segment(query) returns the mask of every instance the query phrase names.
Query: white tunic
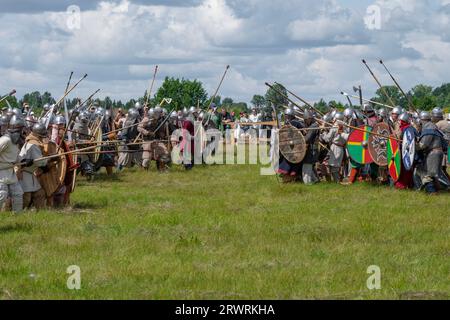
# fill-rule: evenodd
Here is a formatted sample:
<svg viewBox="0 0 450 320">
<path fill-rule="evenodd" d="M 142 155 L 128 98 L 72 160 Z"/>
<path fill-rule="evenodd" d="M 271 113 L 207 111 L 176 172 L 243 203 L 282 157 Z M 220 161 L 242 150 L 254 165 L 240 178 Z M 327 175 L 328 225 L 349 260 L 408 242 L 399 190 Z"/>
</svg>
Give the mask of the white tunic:
<svg viewBox="0 0 450 320">
<path fill-rule="evenodd" d="M 32 166 L 23 168 L 22 173 L 23 171 L 23 177 L 21 181 L 20 181 L 22 188 L 24 192 L 36 192 L 42 188 L 37 178 L 34 173 L 39 167 L 43 167 L 47 164 L 47 160 L 42 160 L 40 161 L 34 162 Z M 26 142 L 22 148 L 19 154 L 19 161 L 23 162 L 21 161 L 28 159 L 37 159 L 43 157 L 40 147 L 32 143 Z"/>
<path fill-rule="evenodd" d="M 13 144 L 9 136 L 5 135 L 5 136 L 0 137 L 0 183 L 9 184 L 13 184 L 18 182 L 18 180 L 14 168 L 14 164 L 18 162 L 18 158 L 19 150 L 17 145 Z"/>
<path fill-rule="evenodd" d="M 339 134 L 339 129 L 337 126 L 333 126 L 328 133 L 323 133 L 321 137 L 326 143 L 330 144 L 329 162 L 329 166 L 334 167 L 339 167 L 342 165 L 343 157 L 345 153 L 345 145 L 347 142 L 349 134 L 343 132 Z"/>
</svg>

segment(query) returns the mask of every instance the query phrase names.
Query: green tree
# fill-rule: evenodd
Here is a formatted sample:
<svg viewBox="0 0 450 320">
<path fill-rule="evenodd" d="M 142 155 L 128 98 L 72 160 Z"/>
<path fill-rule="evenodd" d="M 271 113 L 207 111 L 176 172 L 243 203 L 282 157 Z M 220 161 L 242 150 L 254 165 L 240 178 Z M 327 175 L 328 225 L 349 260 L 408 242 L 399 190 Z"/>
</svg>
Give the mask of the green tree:
<svg viewBox="0 0 450 320">
<path fill-rule="evenodd" d="M 14 96 L 10 96 L 0 103 L 0 110 L 5 109 L 3 108 L 7 108 L 10 106 L 13 108 L 19 108 L 19 102 L 18 102 L 16 97 Z"/>
<path fill-rule="evenodd" d="M 423 110 L 431 110 L 437 106 L 437 100 L 436 96 L 433 95 L 433 88 L 430 86 L 419 84 L 411 89 L 410 93 L 412 96 L 412 101 L 416 108 Z"/>
<path fill-rule="evenodd" d="M 433 94 L 436 98 L 436 105 L 442 108 L 446 108 L 450 107 L 450 83 L 446 83 L 448 84 L 443 84 L 442 86 L 438 87 L 433 90 Z"/>
<path fill-rule="evenodd" d="M 315 103 L 314 106 L 315 108 L 324 113 L 329 111 L 329 109 L 328 105 L 325 101 L 324 99 L 320 99 L 319 102 Z"/>
<path fill-rule="evenodd" d="M 266 105 L 266 100 L 264 96 L 260 95 L 254 95 L 251 101 L 252 104 L 257 108 L 261 108 Z"/>
<path fill-rule="evenodd" d="M 383 86 L 383 89 L 387 92 L 387 96 L 380 87 L 376 92 L 376 97 L 372 98 L 373 101 L 379 102 L 384 104 L 391 105 L 391 100 L 387 97 L 389 96 L 395 104 L 395 106 L 400 106 L 404 108 L 408 108 L 408 102 L 404 97 L 400 91 L 396 86 Z"/>
<path fill-rule="evenodd" d="M 198 103 L 201 107 L 206 103 L 207 99 L 207 94 L 203 87 L 202 83 L 196 80 L 191 81 L 184 79 L 178 79 L 166 77 L 163 83 L 156 93 L 154 99 L 158 104 L 165 98 L 171 98 L 172 100 L 171 106 L 177 110 L 179 110 L 185 107 L 197 106 Z"/>
</svg>

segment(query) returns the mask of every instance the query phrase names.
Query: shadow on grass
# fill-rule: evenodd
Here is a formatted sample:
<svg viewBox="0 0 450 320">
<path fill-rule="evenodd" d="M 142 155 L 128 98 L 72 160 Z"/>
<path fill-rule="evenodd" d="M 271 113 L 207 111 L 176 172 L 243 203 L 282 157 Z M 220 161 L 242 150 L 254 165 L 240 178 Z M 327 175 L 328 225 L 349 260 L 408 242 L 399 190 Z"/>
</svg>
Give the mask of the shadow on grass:
<svg viewBox="0 0 450 320">
<path fill-rule="evenodd" d="M 108 204 L 103 202 L 104 201 L 100 201 L 96 203 L 86 202 L 81 201 L 81 202 L 74 203 L 72 206 L 72 210 L 76 211 L 79 210 L 93 210 L 105 208 L 109 205 Z"/>
<path fill-rule="evenodd" d="M 0 233 L 20 232 L 29 232 L 32 230 L 33 226 L 32 224 L 28 223 L 11 223 L 13 224 L 3 225 L 5 226 L 0 226 Z"/>
</svg>

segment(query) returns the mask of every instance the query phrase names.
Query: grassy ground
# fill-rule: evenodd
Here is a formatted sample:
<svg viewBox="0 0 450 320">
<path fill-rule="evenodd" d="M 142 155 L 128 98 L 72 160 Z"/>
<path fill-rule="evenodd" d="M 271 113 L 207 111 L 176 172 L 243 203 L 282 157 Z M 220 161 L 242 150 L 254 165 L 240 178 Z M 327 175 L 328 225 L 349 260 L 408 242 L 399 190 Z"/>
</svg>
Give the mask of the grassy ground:
<svg viewBox="0 0 450 320">
<path fill-rule="evenodd" d="M 0 299 L 88 299 L 92 298 L 109 299 L 129 298 L 142 299 L 342 299 L 367 299 L 450 298 L 450 223 L 449 194 L 431 197 L 415 192 L 404 192 L 366 185 L 358 185 L 347 187 L 325 184 L 309 187 L 302 185 L 279 185 L 275 177 L 260 176 L 258 166 L 215 166 L 195 168 L 191 173 L 175 167 L 169 175 L 130 169 L 113 177 L 101 176 L 94 184 L 81 180 L 73 197 L 74 209 L 61 212 L 26 213 L 20 216 L 0 213 Z M 369 291 L 366 286 L 367 269 L 371 264 L 381 267 L 381 290 Z M 68 290 L 66 267 L 77 264 L 81 269 L 81 290 Z"/>
</svg>

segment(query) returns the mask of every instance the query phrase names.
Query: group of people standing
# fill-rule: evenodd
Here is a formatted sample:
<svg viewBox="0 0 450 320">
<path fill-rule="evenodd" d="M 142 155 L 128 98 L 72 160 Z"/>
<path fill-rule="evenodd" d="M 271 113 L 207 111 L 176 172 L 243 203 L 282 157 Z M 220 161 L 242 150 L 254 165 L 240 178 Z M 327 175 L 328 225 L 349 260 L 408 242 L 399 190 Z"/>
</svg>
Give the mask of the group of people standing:
<svg viewBox="0 0 450 320">
<path fill-rule="evenodd" d="M 399 189 L 422 189 L 431 194 L 450 188 L 450 181 L 447 170 L 448 156 L 447 158 L 448 143 L 450 139 L 450 115 L 446 119 L 442 109 L 436 107 L 432 112 L 420 111 L 409 112 L 399 107 L 395 107 L 389 112 L 383 108 L 376 110 L 371 104 L 367 103 L 360 109 L 347 108 L 342 112 L 335 109 L 321 116 L 312 109 L 301 109 L 295 106 L 288 107 L 285 111 L 285 124 L 295 127 L 304 135 L 306 154 L 303 160 L 299 163 L 289 162 L 280 152 L 280 160 L 278 173 L 283 177 L 284 182 L 300 181 L 306 184 L 313 184 L 322 180 L 345 184 L 352 184 L 358 181 L 371 181 L 380 184 L 391 185 Z M 353 158 L 349 152 L 349 138 L 353 131 L 360 131 L 369 136 L 374 133 L 369 131 L 379 123 L 385 123 L 388 129 L 387 136 L 379 135 L 380 145 L 386 157 L 386 150 L 390 138 L 399 141 L 401 154 L 401 144 L 408 129 L 413 135 L 415 151 L 414 164 L 408 168 L 400 161 L 399 176 L 393 176 L 387 166 L 382 166 L 375 163 L 365 164 Z M 362 141 L 363 152 L 368 148 L 367 141 Z"/>
</svg>

